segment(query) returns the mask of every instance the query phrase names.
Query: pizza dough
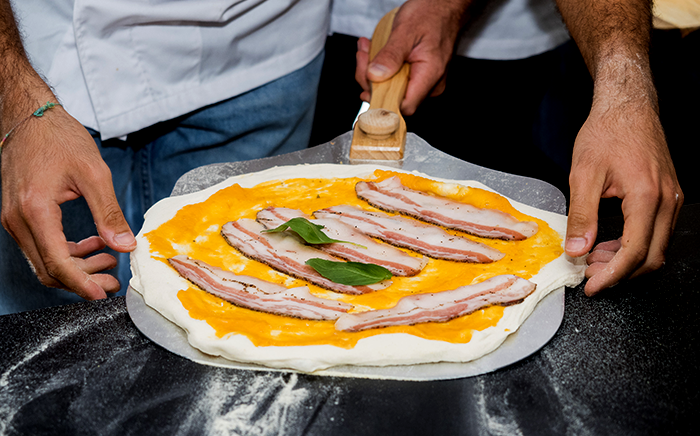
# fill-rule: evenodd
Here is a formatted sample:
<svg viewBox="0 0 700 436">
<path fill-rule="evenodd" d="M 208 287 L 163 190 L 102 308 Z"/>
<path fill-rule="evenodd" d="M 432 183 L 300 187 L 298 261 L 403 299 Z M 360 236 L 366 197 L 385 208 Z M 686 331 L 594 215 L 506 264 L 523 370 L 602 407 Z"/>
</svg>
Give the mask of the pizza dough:
<svg viewBox="0 0 700 436">
<path fill-rule="evenodd" d="M 563 286 L 575 286 L 583 280 L 585 265 L 582 259 L 572 259 L 563 254 L 546 264 L 529 280 L 537 284 L 537 290 L 522 303 L 504 308 L 497 324 L 481 330 L 472 330 L 470 341 L 460 343 L 424 338 L 405 333 L 383 333 L 361 338 L 353 347 L 341 347 L 334 345 L 275 345 L 257 346 L 244 334 L 232 333 L 222 334 L 206 320 L 193 317 L 178 294 L 194 286 L 168 265 L 162 253 L 152 247 L 147 235 L 174 218 L 183 207 L 202 202 L 221 190 L 236 184 L 243 188 L 251 188 L 264 182 L 312 177 L 316 179 L 362 177 L 372 178 L 377 166 L 319 164 L 278 167 L 256 173 L 237 176 L 202 191 L 160 201 L 147 212 L 143 228 L 137 236 L 138 247 L 131 255 L 132 278 L 130 285 L 144 297 L 145 302 L 171 321 L 185 330 L 189 341 L 194 347 L 208 354 L 224 357 L 236 361 L 311 372 L 341 365 L 368 365 L 372 366 L 403 365 L 437 362 L 464 362 L 476 359 L 496 349 L 511 333 L 515 332 L 541 299 L 550 292 Z M 510 200 L 511 205 L 524 214 L 545 221 L 563 242 L 566 229 L 566 216 L 537 209 Z M 441 186 L 446 192 L 466 186 L 490 190 L 479 182 L 443 180 L 415 172 L 414 175 L 445 183 Z M 195 237 L 190 244 L 174 243 L 169 249 L 187 255 L 198 242 Z M 225 222 L 210 222 L 208 230 L 214 236 Z M 403 172 L 392 168 L 383 168 L 388 171 Z M 230 198 L 231 204 L 235 205 L 235 198 Z M 221 305 L 230 304 L 222 300 Z"/>
</svg>

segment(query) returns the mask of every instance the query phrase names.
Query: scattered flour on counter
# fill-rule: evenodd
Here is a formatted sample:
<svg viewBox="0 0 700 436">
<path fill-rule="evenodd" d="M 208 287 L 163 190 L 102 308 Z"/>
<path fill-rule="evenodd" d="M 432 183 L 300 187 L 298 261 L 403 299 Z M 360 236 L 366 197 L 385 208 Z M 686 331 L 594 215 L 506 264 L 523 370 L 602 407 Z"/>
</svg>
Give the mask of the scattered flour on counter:
<svg viewBox="0 0 700 436">
<path fill-rule="evenodd" d="M 656 380 L 657 373 L 653 369 L 654 355 L 631 339 L 645 332 L 634 320 L 638 314 L 620 300 L 613 298 L 587 299 L 579 289 L 567 294 L 567 305 L 575 305 L 579 310 L 569 312 L 559 332 L 548 346 L 541 350 L 543 372 L 549 379 L 549 384 L 558 398 L 564 419 L 571 433 L 585 436 L 598 433 L 596 429 L 605 429 L 606 434 L 634 434 L 633 427 L 644 433 L 645 424 L 643 420 L 629 421 L 629 403 L 617 401 L 622 399 L 656 398 L 658 408 L 663 402 L 649 380 Z M 650 368 L 648 380 L 642 374 L 641 367 Z M 595 355 L 595 359 L 581 357 Z M 605 414 L 601 415 L 601 409 L 605 409 Z M 638 402 L 634 407 L 642 407 Z M 634 299 L 633 294 L 626 298 Z M 609 382 L 614 377 L 615 383 Z"/>
<path fill-rule="evenodd" d="M 0 376 L 0 434 L 5 434 L 8 426 L 12 420 L 17 409 L 16 404 L 22 403 L 34 394 L 26 391 L 26 395 L 16 395 L 21 388 L 14 389 L 19 383 L 13 383 L 12 377 L 19 369 L 49 348 L 62 340 L 65 335 L 64 330 L 71 330 L 64 327 L 63 329 L 58 330 L 54 336 L 48 338 L 41 343 L 26 354 L 17 362 L 5 370 Z"/>
<path fill-rule="evenodd" d="M 10 383 L 10 379 L 15 371 L 45 351 L 51 346 L 63 340 L 64 336 L 63 332 L 60 329 L 55 336 L 48 338 L 22 357 L 22 359 L 17 362 L 6 370 L 0 375 L 0 389 L 6 389 Z M 0 421 L 0 430 L 2 430 L 2 425 L 3 421 Z M 64 327 L 62 330 L 69 330 Z M 2 416 L 1 411 L 0 416 Z"/>
<path fill-rule="evenodd" d="M 479 430 L 480 434 L 491 436 L 519 436 L 523 434 L 519 427 L 518 422 L 512 414 L 508 413 L 509 409 L 505 403 L 499 410 L 500 414 L 492 414 L 489 409 L 484 378 L 480 378 L 475 380 L 475 391 L 474 396 L 476 403 L 477 418 L 481 422 L 476 426 Z"/>
<path fill-rule="evenodd" d="M 550 385 L 554 391 L 562 408 L 561 416 L 566 420 L 567 424 L 568 430 L 577 435 L 586 436 L 593 434 L 584 424 L 584 420 L 590 418 L 591 412 L 579 398 L 574 398 L 572 392 L 566 388 L 567 381 L 566 378 L 575 377 L 577 372 L 571 370 L 575 365 L 573 357 L 575 353 L 569 353 L 572 361 L 566 363 L 566 367 L 562 368 L 557 360 L 556 355 L 562 353 L 561 349 L 557 349 L 555 353 L 553 347 L 545 347 L 541 352 L 544 359 L 549 365 L 548 370 L 542 372 L 548 376 Z M 570 379 L 568 384 L 573 384 Z"/>
<path fill-rule="evenodd" d="M 214 371 L 211 375 L 203 393 L 188 419 L 180 426 L 179 434 L 202 433 L 212 435 L 292 435 L 301 434 L 313 417 L 316 408 L 321 406 L 326 402 L 325 395 L 315 395 L 306 388 L 298 387 L 298 374 L 266 373 L 233 373 L 229 371 Z"/>
<path fill-rule="evenodd" d="M 41 396 L 57 387 L 65 385 L 76 376 L 72 371 L 65 371 L 58 369 L 47 377 L 46 381 L 40 384 L 38 389 L 34 383 L 37 377 L 36 370 L 33 365 L 35 359 L 39 358 L 52 348 L 73 341 L 73 337 L 88 329 L 95 329 L 98 325 L 109 321 L 122 313 L 106 311 L 77 323 L 52 324 L 50 336 L 40 336 L 36 342 L 27 343 L 23 355 L 14 363 L 3 369 L 0 375 L 0 434 L 5 434 L 20 405 L 26 404 L 36 398 Z M 33 388 L 29 389 L 27 380 L 31 381 Z M 41 318 L 38 322 L 51 322 Z"/>
</svg>

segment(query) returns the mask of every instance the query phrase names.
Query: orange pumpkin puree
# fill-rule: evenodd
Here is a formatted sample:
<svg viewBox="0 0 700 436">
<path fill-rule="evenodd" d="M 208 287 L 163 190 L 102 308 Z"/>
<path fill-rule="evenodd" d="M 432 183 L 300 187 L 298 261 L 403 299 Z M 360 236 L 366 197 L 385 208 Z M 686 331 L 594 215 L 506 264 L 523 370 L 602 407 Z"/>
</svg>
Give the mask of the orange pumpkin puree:
<svg viewBox="0 0 700 436">
<path fill-rule="evenodd" d="M 503 196 L 481 189 L 445 184 L 409 174 L 378 170 L 371 177 L 335 179 L 307 178 L 268 181 L 251 188 L 234 185 L 216 192 L 204 202 L 183 207 L 174 217 L 146 235 L 154 258 L 167 263 L 167 257 L 183 254 L 237 273 L 253 276 L 290 287 L 308 284 L 278 272 L 261 263 L 247 258 L 228 245 L 220 233 L 221 226 L 229 221 L 245 218 L 254 218 L 258 211 L 270 206 L 295 208 L 310 214 L 315 210 L 341 204 L 356 205 L 368 210 L 377 210 L 355 196 L 355 184 L 361 180 L 382 180 L 397 175 L 407 187 L 447 197 L 483 208 L 494 208 L 511 214 L 520 220 L 536 221 L 540 227 L 538 233 L 524 241 L 504 241 L 468 236 L 473 239 L 496 248 L 507 255 L 501 260 L 490 264 L 472 264 L 430 259 L 424 270 L 415 277 L 394 277 L 392 286 L 378 292 L 356 296 L 344 295 L 310 285 L 311 292 L 320 297 L 344 301 L 355 305 L 354 311 L 392 307 L 404 295 L 443 291 L 482 281 L 499 274 L 515 274 L 528 280 L 545 265 L 563 253 L 561 237 L 546 222 L 520 213 Z M 406 333 L 427 339 L 461 343 L 469 343 L 473 331 L 495 326 L 502 316 L 504 307 L 494 306 L 442 323 L 427 323 L 410 326 L 397 326 L 352 333 L 335 331 L 333 321 L 312 321 L 259 312 L 235 306 L 192 285 L 178 292 L 178 297 L 192 318 L 206 321 L 220 337 L 230 334 L 244 334 L 257 346 L 295 346 L 329 344 L 350 349 L 362 338 L 385 333 Z"/>
</svg>

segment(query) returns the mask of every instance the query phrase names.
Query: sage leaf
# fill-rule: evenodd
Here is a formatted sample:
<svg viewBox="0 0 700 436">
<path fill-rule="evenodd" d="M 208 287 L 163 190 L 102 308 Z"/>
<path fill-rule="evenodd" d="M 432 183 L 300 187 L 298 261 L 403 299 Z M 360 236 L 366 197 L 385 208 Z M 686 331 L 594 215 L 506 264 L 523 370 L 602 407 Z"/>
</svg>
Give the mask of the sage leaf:
<svg viewBox="0 0 700 436">
<path fill-rule="evenodd" d="M 315 224 L 304 218 L 300 217 L 296 217 L 273 229 L 264 230 L 261 232 L 270 233 L 277 233 L 282 232 L 289 228 L 303 238 L 306 243 L 311 244 L 345 243 L 349 243 L 363 248 L 367 248 L 353 242 L 337 240 L 330 238 L 320 230 L 325 226 Z"/>
<path fill-rule="evenodd" d="M 375 264 L 369 264 L 357 262 L 338 262 L 317 258 L 313 258 L 306 261 L 306 264 L 310 266 L 318 272 L 322 276 L 336 283 L 352 286 L 360 286 L 373 284 L 385 280 L 389 279 L 393 276 L 390 271 L 383 267 Z"/>
</svg>

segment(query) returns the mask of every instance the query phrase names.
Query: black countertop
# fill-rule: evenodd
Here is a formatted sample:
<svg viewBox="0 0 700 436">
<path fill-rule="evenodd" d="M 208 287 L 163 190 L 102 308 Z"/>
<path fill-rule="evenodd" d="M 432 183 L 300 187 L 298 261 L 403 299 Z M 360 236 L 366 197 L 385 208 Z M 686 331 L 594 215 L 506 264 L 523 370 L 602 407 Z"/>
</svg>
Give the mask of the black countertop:
<svg viewBox="0 0 700 436">
<path fill-rule="evenodd" d="M 290 373 L 246 371 L 203 366 L 174 355 L 146 339 L 131 322 L 123 297 L 10 315 L 0 316 L 0 434 L 15 435 L 68 434 L 128 435 L 133 434 L 293 435 L 446 434 L 504 435 L 642 435 L 690 433 L 698 405 L 698 322 L 700 254 L 700 204 L 684 206 L 663 270 L 617 286 L 594 298 L 584 297 L 581 286 L 566 291 L 566 313 L 559 331 L 547 345 L 529 358 L 495 372 L 471 378 L 430 382 L 406 382 L 324 377 Z M 607 239 L 619 236 L 621 219 L 602 220 L 600 238 Z"/>
</svg>

